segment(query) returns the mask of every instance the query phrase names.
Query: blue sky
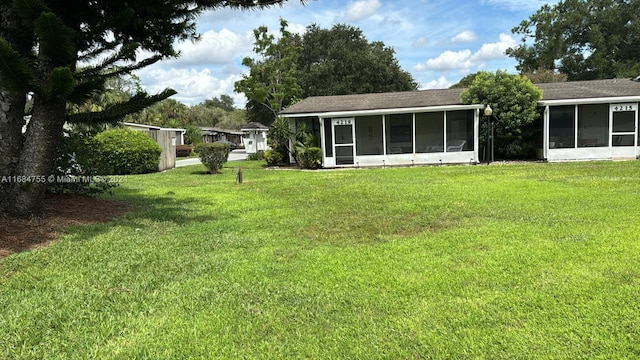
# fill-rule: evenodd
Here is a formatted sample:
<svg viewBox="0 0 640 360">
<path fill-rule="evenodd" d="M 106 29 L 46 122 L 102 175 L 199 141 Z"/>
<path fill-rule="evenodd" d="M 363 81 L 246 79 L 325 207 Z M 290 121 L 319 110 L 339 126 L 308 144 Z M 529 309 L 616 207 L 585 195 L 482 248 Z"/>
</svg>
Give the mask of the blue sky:
<svg viewBox="0 0 640 360">
<path fill-rule="evenodd" d="M 263 25 L 277 34 L 280 18 L 287 19 L 291 32 L 303 32 L 308 25 L 315 23 L 326 29 L 340 22 L 360 28 L 368 41 L 383 41 L 386 46 L 394 48 L 396 57 L 403 69 L 411 73 L 421 89 L 447 88 L 468 74 L 482 70 L 494 71 L 500 69 L 515 73 L 515 61 L 504 55 L 505 48 L 517 45 L 520 40 L 511 33 L 512 29 L 542 6 L 556 1 L 520 0 L 431 0 L 405 1 L 377 0 L 312 0 L 303 5 L 297 0 L 289 0 L 283 5 L 263 10 L 243 11 L 224 9 L 208 12 L 199 18 L 198 28 L 203 38 L 197 43 L 187 42 L 176 45 L 182 52 L 180 59 L 160 62 L 137 72 L 143 87 L 153 94 L 169 86 L 179 92 L 173 98 L 190 106 L 224 94 L 232 96 L 238 108 L 245 105 L 244 95 L 233 93 L 233 84 L 248 70 L 240 64 L 243 57 L 252 56 L 253 29 Z"/>
</svg>

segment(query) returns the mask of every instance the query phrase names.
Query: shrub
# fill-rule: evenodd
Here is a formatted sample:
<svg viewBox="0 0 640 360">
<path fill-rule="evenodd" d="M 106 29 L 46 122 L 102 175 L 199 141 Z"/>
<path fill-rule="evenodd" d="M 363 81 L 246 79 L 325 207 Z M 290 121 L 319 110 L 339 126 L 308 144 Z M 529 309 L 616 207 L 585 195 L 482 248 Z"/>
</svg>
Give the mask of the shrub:
<svg viewBox="0 0 640 360">
<path fill-rule="evenodd" d="M 267 166 L 276 166 L 281 164 L 282 162 L 282 155 L 278 152 L 274 150 L 266 150 L 264 153 L 264 159 L 266 162 Z"/>
<path fill-rule="evenodd" d="M 208 143 L 200 144 L 196 146 L 195 151 L 197 152 L 202 163 L 206 166 L 210 173 L 214 174 L 219 172 L 223 165 L 228 159 L 228 156 L 230 152 L 230 148 L 228 144 L 217 142 L 213 143 Z"/>
<path fill-rule="evenodd" d="M 119 186 L 118 184 L 110 182 L 110 178 L 98 176 L 99 160 L 96 155 L 99 144 L 91 134 L 81 134 L 72 132 L 65 135 L 62 139 L 57 151 L 57 155 L 55 161 L 53 174 L 56 181 L 50 182 L 47 189 L 50 193 L 61 194 L 71 194 L 89 196 L 109 192 L 111 188 Z"/>
<path fill-rule="evenodd" d="M 264 151 L 260 150 L 255 153 L 253 153 L 248 155 L 247 160 L 252 161 L 259 161 L 264 159 Z"/>
<path fill-rule="evenodd" d="M 99 145 L 98 151 L 99 163 L 99 172 L 106 175 L 109 174 L 121 175 L 126 174 L 139 174 L 153 172 L 158 170 L 159 161 L 159 157 L 162 151 L 160 146 L 143 132 L 133 130 L 124 128 L 115 128 L 97 134 L 95 138 Z"/>
<path fill-rule="evenodd" d="M 190 156 L 193 150 L 193 146 L 191 145 L 177 145 L 176 148 L 176 157 L 186 157 Z"/>
<path fill-rule="evenodd" d="M 321 167 L 322 163 L 322 149 L 317 147 L 310 147 L 305 149 L 299 153 L 299 157 L 300 167 L 307 169 L 317 169 Z"/>
</svg>

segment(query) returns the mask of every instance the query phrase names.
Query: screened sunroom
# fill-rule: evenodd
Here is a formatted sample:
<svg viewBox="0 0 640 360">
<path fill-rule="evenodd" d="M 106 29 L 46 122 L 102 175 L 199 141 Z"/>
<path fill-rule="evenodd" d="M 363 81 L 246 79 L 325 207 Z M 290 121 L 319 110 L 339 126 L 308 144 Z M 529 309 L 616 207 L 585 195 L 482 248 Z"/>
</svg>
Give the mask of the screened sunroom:
<svg viewBox="0 0 640 360">
<path fill-rule="evenodd" d="M 317 137 L 323 152 L 323 167 L 389 166 L 402 165 L 473 163 L 479 163 L 478 152 L 479 120 L 481 105 L 463 105 L 459 103 L 460 90 L 430 90 L 416 92 L 336 96 L 308 98 L 284 111 L 281 116 L 289 118 L 293 129 L 303 126 Z"/>
<path fill-rule="evenodd" d="M 640 155 L 638 125 L 638 104 L 640 100 L 640 82 L 625 79 L 576 82 L 538 85 L 543 89 L 543 100 L 539 103 L 544 109 L 544 133 L 543 146 L 544 158 L 549 161 L 590 160 L 636 158 Z"/>
</svg>

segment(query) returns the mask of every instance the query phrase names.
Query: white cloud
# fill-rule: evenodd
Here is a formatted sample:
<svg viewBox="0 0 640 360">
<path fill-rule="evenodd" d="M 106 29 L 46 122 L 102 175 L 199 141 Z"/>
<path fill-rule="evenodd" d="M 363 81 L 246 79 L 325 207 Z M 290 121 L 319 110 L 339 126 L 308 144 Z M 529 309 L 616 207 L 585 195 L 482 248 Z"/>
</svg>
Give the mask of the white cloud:
<svg viewBox="0 0 640 360">
<path fill-rule="evenodd" d="M 497 59 L 505 57 L 505 53 L 508 48 L 517 46 L 517 42 L 508 34 L 501 33 L 499 36 L 500 40 L 498 42 L 492 43 L 483 44 L 481 48 L 472 56 L 471 61 L 476 62 L 488 61 Z"/>
<path fill-rule="evenodd" d="M 467 42 L 471 42 L 476 40 L 477 38 L 475 33 L 471 31 L 467 30 L 460 33 L 455 36 L 450 40 L 455 43 Z"/>
<path fill-rule="evenodd" d="M 502 33 L 498 42 L 492 43 L 484 43 L 479 50 L 472 54 L 471 50 L 467 49 L 455 52 L 453 51 L 445 51 L 435 58 L 428 59 L 425 63 L 421 63 L 414 67 L 414 71 L 422 71 L 429 70 L 444 71 L 453 70 L 468 71 L 472 68 L 480 69 L 485 67 L 485 62 L 506 58 L 505 52 L 507 48 L 516 46 L 517 42 L 509 35 Z"/>
<path fill-rule="evenodd" d="M 221 79 L 214 76 L 209 69 L 203 69 L 199 71 L 194 69 L 178 69 L 174 68 L 168 69 L 157 68 L 141 70 L 140 78 L 144 78 L 142 85 L 148 92 L 153 94 L 161 91 L 168 86 L 179 92 L 171 98 L 190 105 L 194 105 L 203 101 L 203 99 L 210 99 L 214 97 L 218 97 L 223 94 L 234 94 L 233 90 L 235 81 L 240 79 L 241 75 L 237 74 L 229 75 L 225 78 Z M 243 103 L 238 105 L 244 106 L 244 99 L 237 98 Z"/>
<path fill-rule="evenodd" d="M 350 3 L 347 7 L 343 16 L 343 20 L 349 22 L 355 22 L 369 17 L 375 14 L 377 10 L 382 6 L 379 0 L 358 0 Z"/>
<path fill-rule="evenodd" d="M 446 51 L 435 58 L 427 60 L 426 63 L 419 64 L 413 69 L 417 71 L 432 70 L 452 70 L 469 68 L 472 64 L 470 60 L 471 56 L 471 50 L 462 50 L 457 52 L 450 51 Z"/>
<path fill-rule="evenodd" d="M 250 34 L 240 35 L 225 28 L 218 32 L 216 31 L 208 31 L 204 33 L 199 41 L 193 42 L 182 42 L 175 47 L 181 52 L 181 57 L 176 60 L 169 62 L 171 65 L 179 64 L 184 66 L 206 64 L 226 64 L 232 62 L 234 58 L 251 51 L 253 39 Z"/>
<path fill-rule="evenodd" d="M 454 83 L 450 81 L 443 75 L 436 80 L 429 81 L 429 82 L 425 84 L 420 88 L 425 90 L 432 89 L 446 89 L 452 86 Z"/>
</svg>

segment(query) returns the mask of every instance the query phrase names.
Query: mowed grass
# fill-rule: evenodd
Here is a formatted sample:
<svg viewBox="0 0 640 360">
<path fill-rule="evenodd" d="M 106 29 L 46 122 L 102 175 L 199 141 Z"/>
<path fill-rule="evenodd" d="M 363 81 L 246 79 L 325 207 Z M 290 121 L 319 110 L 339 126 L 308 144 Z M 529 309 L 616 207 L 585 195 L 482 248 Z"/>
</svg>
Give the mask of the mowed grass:
<svg viewBox="0 0 640 360">
<path fill-rule="evenodd" d="M 74 227 L 48 248 L 13 255 L 0 261 L 0 359 L 118 359 L 229 358 L 258 359 L 306 358 L 323 359 L 534 358 L 640 358 L 640 161 L 583 163 L 421 167 L 308 172 L 263 170 L 258 162 L 228 163 L 221 176 L 202 175 L 204 167 L 193 166 L 150 175 L 132 176 L 116 190 L 115 197 L 136 203 L 139 210 L 106 224 Z M 244 184 L 235 184 L 236 166 L 243 166 Z"/>
</svg>

